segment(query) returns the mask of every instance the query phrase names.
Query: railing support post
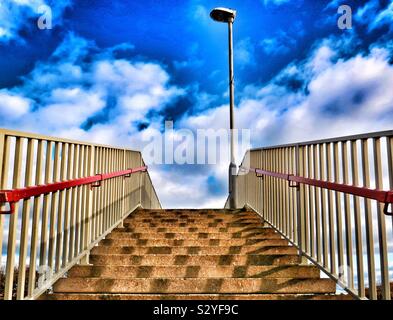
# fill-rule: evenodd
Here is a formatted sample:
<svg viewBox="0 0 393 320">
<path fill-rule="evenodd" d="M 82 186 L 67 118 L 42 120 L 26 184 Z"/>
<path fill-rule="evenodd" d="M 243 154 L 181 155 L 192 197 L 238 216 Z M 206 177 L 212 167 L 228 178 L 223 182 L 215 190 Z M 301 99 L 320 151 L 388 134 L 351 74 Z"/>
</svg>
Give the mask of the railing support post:
<svg viewBox="0 0 393 320">
<path fill-rule="evenodd" d="M 299 185 L 296 189 L 296 200 L 297 198 L 296 204 L 297 228 L 298 245 L 299 249 L 299 255 L 302 263 L 307 263 L 307 259 L 303 255 L 304 244 L 305 240 L 305 236 L 303 228 L 304 228 L 304 217 L 303 213 L 304 211 L 302 207 L 304 205 L 303 200 L 301 186 Z M 299 176 L 303 173 L 301 169 L 303 165 L 303 155 L 300 151 L 299 145 L 296 145 L 295 152 L 295 165 L 296 171 L 295 175 Z"/>
</svg>

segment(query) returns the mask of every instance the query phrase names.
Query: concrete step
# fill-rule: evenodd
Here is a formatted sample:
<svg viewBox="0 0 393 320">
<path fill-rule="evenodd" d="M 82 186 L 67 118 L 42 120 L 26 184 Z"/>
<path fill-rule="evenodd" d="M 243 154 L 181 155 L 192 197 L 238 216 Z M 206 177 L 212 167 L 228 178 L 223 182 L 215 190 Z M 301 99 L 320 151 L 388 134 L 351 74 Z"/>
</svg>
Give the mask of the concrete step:
<svg viewBox="0 0 393 320">
<path fill-rule="evenodd" d="M 115 279 L 138 278 L 229 278 L 234 277 L 237 278 L 251 278 L 255 277 L 260 278 L 320 278 L 320 272 L 318 268 L 311 266 L 219 266 L 130 266 L 74 266 L 68 273 L 69 278 L 74 277 L 85 278 L 89 277 L 98 278 L 111 278 Z"/>
<path fill-rule="evenodd" d="M 209 228 L 213 227 L 220 228 L 232 228 L 261 227 L 266 227 L 261 221 L 255 222 L 239 222 L 241 223 L 233 222 L 217 222 L 201 221 L 197 223 L 177 222 L 162 222 L 158 223 L 144 222 L 125 222 L 122 224 L 126 227 L 133 228 L 143 227 L 148 228 L 146 227 L 155 228 L 165 228 L 167 227 L 178 228 L 179 231 L 183 229 L 187 229 L 192 227 L 203 228 Z"/>
<path fill-rule="evenodd" d="M 49 294 L 42 297 L 41 300 L 228 300 L 226 301 L 235 300 L 352 300 L 352 297 L 348 295 L 320 294 L 64 294 L 59 293 L 55 294 Z"/>
<path fill-rule="evenodd" d="M 157 246 L 209 246 L 221 246 L 225 247 L 232 246 L 254 245 L 263 246 L 284 246 L 288 245 L 288 241 L 284 239 L 240 239 L 242 238 L 234 239 L 196 239 L 192 240 L 186 239 L 141 239 L 119 238 L 108 238 L 99 242 L 99 245 L 122 246 L 150 246 L 148 247 Z"/>
<path fill-rule="evenodd" d="M 201 279 L 185 278 L 187 279 L 173 278 L 151 279 L 150 278 L 118 279 L 82 278 L 65 278 L 59 280 L 53 287 L 54 293 L 150 293 L 236 293 L 288 293 L 292 294 L 305 293 L 334 293 L 336 290 L 336 284 L 330 279 L 296 279 L 288 278 L 270 279 L 248 278 L 221 278 Z"/>
<path fill-rule="evenodd" d="M 244 233 L 236 233 L 232 234 L 224 233 L 179 233 L 143 233 L 121 232 L 112 232 L 105 238 L 110 239 L 176 239 L 183 240 L 212 239 L 281 239 L 281 235 L 277 233 L 272 232 Z"/>
<path fill-rule="evenodd" d="M 262 219 L 262 217 L 256 214 L 237 215 L 217 214 L 161 214 L 157 215 L 149 214 L 141 214 L 138 213 L 130 215 L 125 219 L 134 219 L 138 218 L 143 219 L 218 219 L 229 220 L 250 219 Z"/>
<path fill-rule="evenodd" d="M 256 224 L 260 225 L 263 224 L 263 221 L 258 219 L 191 219 L 169 218 L 156 219 L 150 218 L 136 218 L 134 219 L 125 219 L 124 222 L 126 224 L 132 224 L 136 225 L 145 224 L 149 224 L 151 223 L 161 225 L 166 223 L 170 223 L 175 226 L 181 223 L 185 223 L 189 225 L 189 226 L 204 225 L 212 223 L 224 223 L 228 224 L 229 223 L 233 224 L 240 223 Z"/>
<path fill-rule="evenodd" d="M 173 219 L 186 221 L 187 220 L 199 221 L 203 220 L 210 221 L 235 221 L 256 220 L 260 221 L 263 220 L 259 217 L 254 215 L 244 216 L 224 216 L 216 215 L 218 216 L 205 215 L 207 216 L 199 215 L 198 216 L 192 215 L 184 216 L 186 215 L 164 215 L 160 216 L 142 215 L 137 215 L 129 217 L 125 219 L 134 221 L 137 220 L 144 220 L 146 219 L 158 221 L 167 219 L 174 220 Z"/>
<path fill-rule="evenodd" d="M 273 231 L 269 231 L 274 233 L 274 231 L 272 228 L 260 226 L 233 227 L 211 227 L 197 226 L 199 227 L 190 226 L 182 228 L 176 227 L 170 226 L 172 227 L 148 227 L 144 226 L 132 227 L 125 225 L 124 228 L 118 228 L 113 231 L 116 232 L 126 232 L 145 233 L 149 232 L 170 233 L 193 233 L 197 232 L 202 233 L 213 233 L 222 232 L 231 234 L 241 232 L 257 232 L 259 231 L 264 232 L 268 232 L 265 230 L 273 230 Z"/>
<path fill-rule="evenodd" d="M 248 211 L 238 212 L 225 211 L 215 210 L 194 210 L 196 211 L 188 210 L 176 210 L 172 211 L 168 210 L 164 210 L 158 211 L 153 210 L 149 211 L 136 211 L 129 216 L 137 216 L 135 215 L 144 216 L 240 216 L 238 217 L 247 216 L 258 216 L 255 212 Z"/>
<path fill-rule="evenodd" d="M 132 254 L 136 255 L 151 254 L 162 254 L 185 255 L 191 254 L 208 255 L 233 254 L 260 254 L 264 255 L 281 254 L 298 254 L 296 247 L 284 246 L 266 246 L 262 247 L 257 245 L 251 246 L 238 246 L 224 247 L 218 246 L 214 247 L 212 246 L 200 247 L 196 246 L 192 247 L 166 246 L 143 247 L 139 246 L 120 246 L 117 245 L 113 246 L 95 246 L 91 252 L 93 254 Z"/>
<path fill-rule="evenodd" d="M 95 254 L 90 255 L 90 262 L 94 265 L 114 265 L 118 266 L 137 265 L 147 265 L 151 266 L 168 265 L 198 265 L 203 266 L 230 265 L 234 266 L 267 265 L 295 265 L 301 263 L 298 254 L 286 255 L 264 255 L 260 254 L 244 255 L 164 255 L 160 254 L 142 255 L 107 254 L 100 255 Z"/>
</svg>

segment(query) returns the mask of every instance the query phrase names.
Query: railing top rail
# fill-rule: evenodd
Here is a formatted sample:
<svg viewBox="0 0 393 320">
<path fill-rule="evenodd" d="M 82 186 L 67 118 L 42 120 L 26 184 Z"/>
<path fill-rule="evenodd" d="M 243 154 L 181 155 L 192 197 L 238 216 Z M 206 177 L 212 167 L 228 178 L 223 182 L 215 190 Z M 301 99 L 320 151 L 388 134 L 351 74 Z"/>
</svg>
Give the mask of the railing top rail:
<svg viewBox="0 0 393 320">
<path fill-rule="evenodd" d="M 59 191 L 83 185 L 90 185 L 93 187 L 99 187 L 102 181 L 119 177 L 129 177 L 131 174 L 139 172 L 147 172 L 147 166 L 120 171 L 103 174 L 99 174 L 92 176 L 59 182 L 48 184 L 29 187 L 17 189 L 9 190 L 0 190 L 0 204 L 10 203 L 10 210 L 8 211 L 0 212 L 0 214 L 10 214 L 14 213 L 14 204 L 19 201 L 24 199 L 28 199 L 32 197 L 36 197 L 41 195 Z"/>
<path fill-rule="evenodd" d="M 90 146 L 106 148 L 122 150 L 136 152 L 140 153 L 140 151 L 131 149 L 101 144 L 90 143 L 85 141 L 81 141 L 69 139 L 55 137 L 51 136 L 47 136 L 38 134 L 30 133 L 2 128 L 0 128 L 0 135 L 4 135 L 14 137 L 31 139 L 42 140 L 53 142 L 67 143 L 72 144 Z"/>
<path fill-rule="evenodd" d="M 265 147 L 255 148 L 250 149 L 250 151 L 256 151 L 276 149 L 290 147 L 305 146 L 310 145 L 339 142 L 346 141 L 351 141 L 365 139 L 385 137 L 393 137 L 393 130 L 389 130 L 385 131 L 382 131 L 362 134 L 345 136 L 328 139 L 323 139 L 303 142 L 284 144 Z"/>
<path fill-rule="evenodd" d="M 241 167 L 242 170 L 248 170 L 256 173 L 257 175 L 274 177 L 280 179 L 288 181 L 291 187 L 297 187 L 297 184 L 304 184 L 334 191 L 342 192 L 344 193 L 362 197 L 378 201 L 379 202 L 385 204 L 384 211 L 385 215 L 393 215 L 393 213 L 388 212 L 388 204 L 393 204 L 393 190 L 387 191 L 362 187 L 340 183 L 338 183 L 320 180 L 302 177 L 291 174 L 286 174 L 255 168 L 249 168 Z M 294 186 L 291 182 L 295 182 Z"/>
</svg>

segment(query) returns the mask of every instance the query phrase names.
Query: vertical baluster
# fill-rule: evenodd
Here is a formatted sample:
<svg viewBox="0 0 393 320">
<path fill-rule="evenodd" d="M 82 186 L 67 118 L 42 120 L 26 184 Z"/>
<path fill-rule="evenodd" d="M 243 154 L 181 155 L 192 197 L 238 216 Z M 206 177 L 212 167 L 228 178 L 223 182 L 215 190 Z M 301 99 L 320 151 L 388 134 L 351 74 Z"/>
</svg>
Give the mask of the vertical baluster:
<svg viewBox="0 0 393 320">
<path fill-rule="evenodd" d="M 352 238 L 352 227 L 351 216 L 350 199 L 349 194 L 344 194 L 344 204 L 345 224 L 345 228 L 346 234 L 345 232 L 346 242 L 346 253 L 348 273 L 347 276 L 347 283 L 349 288 L 353 289 L 354 278 L 353 273 L 353 261 Z M 348 185 L 349 183 L 348 157 L 347 142 L 342 142 L 341 146 L 342 160 L 343 183 Z"/>
<path fill-rule="evenodd" d="M 57 191 L 52 193 L 51 211 L 50 218 L 49 242 L 48 264 L 52 273 L 54 270 L 54 265 L 55 245 L 56 237 L 55 239 L 56 227 L 56 221 L 58 206 L 58 196 L 59 192 Z M 60 149 L 60 143 L 56 142 L 55 145 L 54 166 L 53 167 L 53 182 L 58 182 L 60 177 L 59 171 Z"/>
<path fill-rule="evenodd" d="M 265 220 L 268 220 L 268 211 L 267 207 L 268 203 L 267 182 L 266 177 L 261 177 L 263 178 L 259 178 L 262 180 L 263 198 L 263 216 Z M 264 150 L 262 150 L 262 160 L 263 165 L 262 169 L 265 170 L 266 170 L 267 162 L 267 152 Z"/>
<path fill-rule="evenodd" d="M 101 188 L 99 188 L 100 201 L 99 218 L 99 224 L 100 228 L 99 229 L 99 233 L 102 233 L 102 231 L 104 227 L 104 187 L 102 184 Z M 101 148 L 100 153 L 101 154 L 100 159 L 99 169 L 101 174 L 103 171 L 105 160 L 105 152 L 104 148 Z"/>
<path fill-rule="evenodd" d="M 320 188 L 314 188 L 314 196 L 315 210 L 316 232 L 316 253 L 317 261 L 318 263 L 322 263 L 322 254 L 323 250 L 322 249 L 321 228 L 321 224 L 320 201 Z M 318 156 L 320 145 L 314 145 L 313 150 L 313 178 L 316 179 L 321 179 L 319 175 L 319 167 Z"/>
<path fill-rule="evenodd" d="M 377 299 L 377 295 L 375 279 L 375 263 L 374 250 L 373 227 L 371 203 L 370 199 L 364 198 L 365 224 L 366 228 L 367 250 L 368 273 L 369 285 L 369 294 L 371 300 Z M 368 141 L 364 138 L 361 142 L 362 150 L 362 161 L 363 183 L 363 187 L 370 187 L 369 157 L 368 145 Z"/>
<path fill-rule="evenodd" d="M 306 253 L 310 253 L 310 237 L 309 230 L 310 232 L 309 219 L 309 206 L 308 208 L 309 200 L 309 186 L 307 185 L 303 185 L 303 200 L 304 214 L 303 212 L 304 218 L 303 224 L 304 226 L 304 233 L 305 237 L 304 241 L 304 249 Z M 307 171 L 308 173 L 307 166 L 307 146 L 303 146 L 302 149 L 302 172 L 301 176 L 303 177 L 307 177 Z"/>
<path fill-rule="evenodd" d="M 80 252 L 81 235 L 81 231 L 82 209 L 83 211 L 82 203 L 83 193 L 82 186 L 78 186 L 77 189 L 77 201 L 76 206 L 75 237 L 74 256 L 78 256 Z M 82 145 L 80 147 L 78 165 L 78 172 L 77 174 L 78 178 L 82 178 L 84 175 L 84 169 L 83 171 L 84 161 L 85 147 L 86 146 Z"/>
<path fill-rule="evenodd" d="M 66 190 L 59 191 L 59 197 L 57 225 L 56 244 L 55 268 L 56 272 L 60 270 L 61 262 L 63 247 L 63 241 L 64 215 L 66 215 L 65 210 Z M 67 157 L 69 145 L 68 143 L 63 143 L 62 146 L 61 156 L 60 173 L 60 180 L 63 181 L 67 180 L 67 171 L 68 169 L 66 165 L 67 161 Z"/>
<path fill-rule="evenodd" d="M 80 229 L 79 253 L 83 252 L 84 248 L 85 236 L 86 238 L 85 230 L 87 211 L 87 205 L 86 207 L 87 199 L 87 194 L 86 189 L 87 191 L 86 185 L 82 185 L 84 186 L 81 186 L 81 203 L 80 224 Z M 82 173 L 82 177 L 84 177 L 88 176 L 87 172 L 88 152 L 89 147 L 86 144 L 83 148 L 84 152 L 83 157 Z M 79 262 L 82 264 L 86 264 L 84 259 L 82 258 L 83 259 Z"/>
<path fill-rule="evenodd" d="M 334 225 L 333 202 L 333 192 L 329 189 L 327 193 L 328 197 L 328 209 L 329 231 L 329 237 L 330 263 L 330 267 L 332 274 L 336 274 L 336 247 L 335 240 Z M 326 145 L 327 149 L 326 155 L 327 179 L 330 183 L 332 180 L 332 173 L 331 148 L 332 144 L 330 143 Z"/>
<path fill-rule="evenodd" d="M 337 236 L 338 256 L 338 262 L 340 277 L 344 270 L 343 271 L 344 263 L 344 255 L 342 231 L 342 217 L 341 196 L 339 192 L 335 192 L 335 200 L 336 222 L 337 226 L 336 231 Z M 334 180 L 336 183 L 340 183 L 340 168 L 339 164 L 338 143 L 334 143 L 333 146 L 334 170 Z"/>
<path fill-rule="evenodd" d="M 45 272 L 48 270 L 45 270 L 48 265 L 47 259 L 48 241 L 48 225 L 50 205 L 50 194 L 45 194 L 43 202 L 43 208 L 41 230 L 41 234 L 40 257 L 40 272 Z M 53 161 L 52 155 L 53 145 L 52 141 L 47 141 L 46 151 L 45 158 L 45 184 L 49 184 L 51 180 L 51 168 Z"/>
<path fill-rule="evenodd" d="M 290 197 L 289 198 L 290 189 L 287 181 L 284 181 L 284 214 L 285 220 L 286 236 L 290 238 L 291 236 L 291 218 L 289 201 Z M 288 148 L 283 148 L 283 169 L 284 173 L 289 174 L 289 163 L 288 152 Z"/>
<path fill-rule="evenodd" d="M 9 224 L 9 229 L 7 249 L 6 276 L 5 284 L 4 289 L 4 300 L 11 300 L 13 297 L 13 293 L 14 271 L 15 264 L 16 244 L 17 228 L 19 213 L 19 203 L 15 203 L 14 212 L 10 217 Z M 12 188 L 15 189 L 20 188 L 21 178 L 20 174 L 22 166 L 23 147 L 23 143 L 21 138 L 16 138 L 15 149 L 14 165 L 13 174 L 13 181 Z"/>
<path fill-rule="evenodd" d="M 92 208 L 92 192 L 89 186 L 85 186 L 86 197 L 85 206 L 85 217 L 82 230 L 84 235 L 82 244 L 83 246 L 82 250 L 87 250 L 91 242 L 91 230 Z M 94 171 L 94 146 L 86 146 L 87 149 L 86 166 L 85 176 L 92 176 Z M 89 264 L 89 254 L 86 254 L 81 261 L 82 264 L 87 265 Z"/>
<path fill-rule="evenodd" d="M 104 180 L 100 189 L 101 197 L 101 224 L 102 228 L 101 231 L 102 233 L 105 228 L 106 222 L 106 183 Z M 105 173 L 106 164 L 107 160 L 106 155 L 106 148 L 104 148 L 103 147 L 102 152 L 101 172 L 101 173 Z"/>
<path fill-rule="evenodd" d="M 71 260 L 76 256 L 75 247 L 77 217 L 78 205 L 77 201 L 78 191 L 79 187 L 72 188 L 71 205 L 71 214 L 70 229 L 69 252 L 69 260 Z M 79 178 L 80 153 L 81 145 L 74 145 L 74 150 L 73 171 L 72 175 L 74 179 Z"/>
<path fill-rule="evenodd" d="M 379 249 L 380 261 L 381 275 L 382 285 L 381 289 L 382 295 L 382 299 L 387 300 L 391 299 L 390 289 L 389 272 L 389 265 L 387 243 L 386 227 L 385 216 L 383 212 L 383 208 L 384 204 L 378 202 L 377 207 L 377 216 L 379 243 Z M 376 185 L 376 189 L 383 190 L 383 177 L 382 166 L 380 138 L 374 138 L 374 151 L 373 149 L 374 157 L 375 175 Z"/>
<path fill-rule="evenodd" d="M 354 196 L 353 198 L 354 204 L 354 213 L 355 235 L 356 247 L 357 269 L 358 294 L 361 298 L 365 296 L 364 271 L 363 262 L 363 256 L 362 233 L 362 223 L 361 216 L 360 201 L 358 197 Z M 357 141 L 351 141 L 351 155 L 352 177 L 352 184 L 355 186 L 359 186 L 359 173 L 358 158 Z"/>
<path fill-rule="evenodd" d="M 279 230 L 282 230 L 282 219 L 281 215 L 282 213 L 282 200 L 281 202 L 282 196 L 281 187 L 282 183 L 281 179 L 275 179 L 277 184 L 276 183 L 276 187 L 277 199 L 276 197 L 277 205 L 278 225 Z M 276 167 L 275 168 L 275 172 L 281 172 L 281 166 L 280 168 L 281 158 L 280 149 L 275 149 L 275 163 Z"/>
<path fill-rule="evenodd" d="M 286 204 L 286 195 L 287 183 L 285 180 L 281 180 L 282 200 L 282 216 L 281 214 L 282 220 L 282 229 L 285 235 L 287 235 L 287 230 L 288 218 Z M 281 148 L 280 155 L 281 153 L 281 172 L 283 173 L 287 173 L 286 169 L 285 168 L 285 148 Z"/>
<path fill-rule="evenodd" d="M 297 228 L 298 224 L 297 215 L 297 196 L 298 188 L 291 188 L 292 202 L 292 216 L 293 226 L 292 224 L 293 240 L 297 243 L 298 241 L 298 235 Z M 295 157 L 296 151 L 296 147 L 292 147 L 290 150 L 291 174 L 296 174 L 296 162 Z"/>
<path fill-rule="evenodd" d="M 292 216 L 292 208 L 291 204 L 292 200 L 291 195 L 291 191 L 288 185 L 288 183 L 287 182 L 285 187 L 287 192 L 286 193 L 286 216 L 288 217 L 287 232 L 287 236 L 291 239 L 293 239 L 292 232 L 292 227 L 293 223 Z M 290 174 L 291 173 L 290 160 L 290 148 L 288 147 L 286 148 L 285 149 L 285 160 L 286 168 L 285 166 L 286 173 Z"/>
<path fill-rule="evenodd" d="M 299 229 L 298 242 L 301 253 L 306 251 L 305 248 L 306 248 L 305 221 L 305 187 L 303 184 L 298 186 L 298 227 Z M 304 176 L 304 151 L 303 153 L 304 146 L 299 146 L 297 150 L 297 161 L 296 168 L 297 166 L 296 175 L 300 176 Z"/>
<path fill-rule="evenodd" d="M 18 274 L 17 299 L 20 300 L 24 299 L 25 295 L 26 272 L 27 262 L 26 264 L 27 256 L 27 252 L 28 246 L 30 217 L 31 201 L 30 199 L 23 200 L 22 219 L 19 256 Z M 25 187 L 33 186 L 32 185 L 33 163 L 34 149 L 33 139 L 28 139 L 27 144 L 26 164 L 25 177 Z"/>
<path fill-rule="evenodd" d="M 73 200 L 72 197 L 72 193 L 74 188 L 66 189 L 65 212 L 64 227 L 63 248 L 62 267 L 65 267 L 67 265 L 69 252 L 69 242 L 71 223 L 71 214 L 72 216 L 71 204 Z M 75 144 L 69 144 L 68 148 L 67 171 L 67 175 L 66 180 L 73 180 L 74 178 L 73 174 L 74 170 L 74 156 Z"/>
<path fill-rule="evenodd" d="M 125 199 L 125 189 L 126 183 L 125 179 L 123 179 L 122 182 L 122 186 L 121 191 L 122 196 L 121 207 L 122 205 L 121 214 L 122 218 L 124 218 L 125 212 L 126 214 Z M 126 151 L 124 150 L 122 150 L 122 168 L 123 170 L 128 169 L 126 165 Z M 127 182 L 128 183 L 133 178 L 131 175 L 131 177 Z M 127 211 L 128 213 L 128 210 Z"/>
<path fill-rule="evenodd" d="M 275 218 L 274 205 L 273 207 L 274 201 L 274 190 L 273 177 L 265 177 L 268 179 L 269 183 L 269 211 L 270 217 L 271 215 L 270 221 L 274 226 L 275 224 Z M 272 153 L 274 152 L 270 149 L 268 150 L 269 160 L 269 171 L 273 171 L 273 158 Z"/>
<path fill-rule="evenodd" d="M 324 267 L 329 269 L 328 252 L 328 238 L 327 223 L 327 219 L 326 204 L 327 206 L 326 197 L 326 191 L 320 187 L 321 201 L 321 211 L 322 227 L 322 231 L 323 259 Z M 325 152 L 326 144 L 320 144 L 319 149 L 320 152 L 319 157 L 320 176 L 320 180 L 325 181 L 325 163 L 326 159 L 325 156 Z"/>
<path fill-rule="evenodd" d="M 97 210 L 97 203 L 98 205 L 97 198 L 97 188 L 93 188 L 89 187 L 93 190 L 91 190 L 92 194 L 92 208 L 91 229 L 91 241 L 95 241 L 97 239 L 96 235 L 97 221 L 97 214 L 96 216 Z M 93 175 L 97 174 L 95 173 L 98 167 L 97 168 L 98 154 L 98 148 L 94 146 L 94 158 L 92 174 Z"/>
<path fill-rule="evenodd" d="M 104 181 L 105 202 L 104 221 L 104 230 L 108 228 L 109 226 L 109 186 L 108 181 Z M 109 153 L 109 149 L 107 148 L 105 148 L 105 152 L 104 171 L 105 173 L 109 172 L 108 167 L 109 169 L 109 160 L 110 162 Z"/>
<path fill-rule="evenodd" d="M 387 147 L 388 166 L 389 184 L 389 190 L 393 190 L 393 137 L 387 137 L 386 141 Z M 393 231 L 393 216 L 391 217 L 392 227 L 392 233 Z M 390 205 L 393 206 L 393 204 Z"/>
<path fill-rule="evenodd" d="M 95 196 L 94 205 L 95 205 L 94 209 L 95 221 L 95 230 L 94 234 L 96 239 L 100 236 L 99 232 L 100 228 L 100 209 L 101 211 L 100 202 L 100 196 L 101 194 L 100 189 L 94 188 Z M 95 161 L 95 170 L 94 174 L 99 174 L 100 172 L 101 157 L 102 153 L 102 148 L 100 147 L 96 147 L 95 150 L 96 154 Z"/>
<path fill-rule="evenodd" d="M 107 191 L 108 211 L 108 220 L 107 228 L 109 228 L 112 224 L 112 212 L 113 208 L 112 203 L 113 199 L 112 198 L 112 178 L 111 180 L 107 180 L 107 184 L 108 188 Z M 113 159 L 113 153 L 111 149 L 108 149 L 108 162 L 107 171 L 108 173 L 112 171 Z"/>
<path fill-rule="evenodd" d="M 309 215 L 310 221 L 309 219 L 310 229 L 310 254 L 313 258 L 315 255 L 315 226 L 314 205 L 313 203 L 314 199 L 314 187 L 310 186 L 308 187 L 309 199 Z M 308 149 L 308 178 L 312 178 L 312 173 L 313 167 L 312 169 L 313 159 L 313 149 L 312 151 L 313 146 L 309 144 Z"/>
<path fill-rule="evenodd" d="M 32 225 L 32 231 L 30 251 L 30 264 L 29 268 L 28 291 L 28 296 L 32 297 L 36 284 L 36 271 L 38 242 L 39 230 L 39 223 L 41 204 L 41 197 L 34 197 L 34 203 Z M 41 185 L 43 182 L 43 177 L 42 173 L 44 153 L 43 145 L 43 141 L 39 139 L 37 147 L 36 166 L 35 185 Z"/>
</svg>

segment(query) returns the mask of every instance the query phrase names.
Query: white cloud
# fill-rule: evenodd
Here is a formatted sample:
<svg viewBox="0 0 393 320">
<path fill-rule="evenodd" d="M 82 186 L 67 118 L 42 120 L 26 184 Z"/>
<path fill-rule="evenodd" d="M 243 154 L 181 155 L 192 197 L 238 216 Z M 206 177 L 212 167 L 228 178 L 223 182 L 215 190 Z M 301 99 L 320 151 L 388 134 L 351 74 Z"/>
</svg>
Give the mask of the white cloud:
<svg viewBox="0 0 393 320">
<path fill-rule="evenodd" d="M 30 111 L 31 105 L 31 101 L 23 96 L 19 96 L 10 92 L 6 90 L 0 90 L 0 118 L 4 119 L 4 121 L 11 121 L 19 119 Z"/>
</svg>

